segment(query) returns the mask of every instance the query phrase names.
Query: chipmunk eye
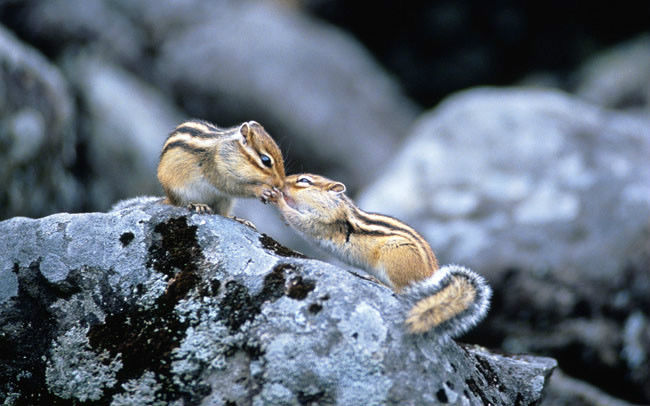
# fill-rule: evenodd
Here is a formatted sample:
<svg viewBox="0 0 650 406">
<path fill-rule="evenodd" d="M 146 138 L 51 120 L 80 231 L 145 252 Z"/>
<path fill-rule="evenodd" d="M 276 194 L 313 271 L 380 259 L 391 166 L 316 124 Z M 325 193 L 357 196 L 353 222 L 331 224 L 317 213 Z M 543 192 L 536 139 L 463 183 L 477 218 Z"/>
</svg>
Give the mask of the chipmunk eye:
<svg viewBox="0 0 650 406">
<path fill-rule="evenodd" d="M 297 179 L 296 183 L 299 184 L 304 184 L 301 186 L 311 185 L 313 184 L 312 180 L 310 178 L 306 177 L 301 177 Z"/>
<path fill-rule="evenodd" d="M 267 155 L 264 154 L 260 154 L 260 158 L 263 165 L 270 168 L 272 166 L 272 162 L 271 158 Z"/>
</svg>

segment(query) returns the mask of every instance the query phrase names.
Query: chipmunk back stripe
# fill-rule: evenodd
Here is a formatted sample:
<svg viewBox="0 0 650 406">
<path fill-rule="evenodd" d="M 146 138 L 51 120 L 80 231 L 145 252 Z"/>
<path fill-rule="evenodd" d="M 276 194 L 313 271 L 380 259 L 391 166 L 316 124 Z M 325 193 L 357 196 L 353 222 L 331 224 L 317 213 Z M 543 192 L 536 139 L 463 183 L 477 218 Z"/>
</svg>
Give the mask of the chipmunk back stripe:
<svg viewBox="0 0 650 406">
<path fill-rule="evenodd" d="M 191 153 L 196 154 L 202 154 L 207 153 L 210 149 L 195 146 L 191 145 L 184 141 L 173 141 L 165 144 L 165 145 L 162 151 L 161 156 L 165 154 L 169 150 L 175 148 L 179 148 Z"/>
<path fill-rule="evenodd" d="M 360 220 L 360 224 L 364 225 L 373 226 L 384 228 L 389 232 L 400 231 L 413 237 L 418 240 L 422 240 L 417 232 L 403 223 L 389 216 L 364 212 L 363 210 L 357 209 L 354 214 Z"/>
<path fill-rule="evenodd" d="M 205 132 L 219 132 L 230 131 L 230 129 L 228 130 L 221 129 L 215 125 L 210 123 L 206 121 L 194 119 L 195 120 L 190 120 L 180 124 L 177 128 L 184 126 L 189 127 L 195 128 L 198 130 Z"/>
<path fill-rule="evenodd" d="M 419 242 L 420 244 L 424 244 L 422 237 L 421 237 L 413 231 L 399 226 L 399 223 L 394 225 L 391 223 L 377 219 L 370 220 L 366 218 L 357 217 L 350 222 L 355 226 L 354 230 L 356 233 L 368 235 L 385 235 L 383 236 L 399 235 L 412 238 Z"/>
<path fill-rule="evenodd" d="M 178 126 L 169 134 L 168 139 L 176 135 L 184 133 L 189 135 L 189 136 L 201 138 L 212 138 L 227 135 L 234 134 L 237 128 L 222 129 L 208 122 L 197 120 L 192 120 L 183 123 Z"/>
<path fill-rule="evenodd" d="M 211 123 L 203 120 L 194 119 L 180 125 L 193 124 L 200 125 L 204 126 L 207 130 L 208 131 L 221 132 L 226 130 L 222 129 Z"/>
<path fill-rule="evenodd" d="M 405 224 L 389 216 L 378 214 L 368 213 L 356 208 L 354 214 L 356 226 L 354 230 L 358 233 L 368 235 L 383 235 L 387 236 L 396 235 L 400 235 L 417 242 L 417 247 L 424 255 L 428 264 L 437 269 L 437 262 L 426 240 L 412 228 Z"/>
<path fill-rule="evenodd" d="M 346 236 L 346 242 L 350 242 L 350 237 L 352 234 L 365 235 L 384 236 L 393 235 L 396 233 L 391 233 L 387 230 L 373 230 L 366 228 L 361 227 L 346 219 L 347 220 L 340 220 L 336 221 L 338 228 L 344 232 Z"/>
<path fill-rule="evenodd" d="M 191 137 L 204 138 L 213 138 L 222 135 L 222 134 L 216 132 L 210 131 L 204 131 L 190 126 L 184 125 L 176 128 L 176 130 L 170 136 L 171 136 L 183 133 L 190 135 Z"/>
<path fill-rule="evenodd" d="M 347 221 L 343 224 L 346 224 L 348 228 L 347 232 L 350 234 L 354 233 L 355 234 L 364 235 L 381 236 L 404 235 L 397 231 L 389 228 L 369 227 L 367 223 L 360 222 L 356 221 Z M 349 241 L 349 235 L 348 238 Z"/>
<path fill-rule="evenodd" d="M 204 148 L 208 149 L 214 147 L 219 143 L 219 139 L 212 137 L 208 138 L 200 137 L 196 137 L 184 132 L 178 132 L 173 134 L 168 138 L 163 147 L 163 150 L 169 144 L 176 142 L 183 142 L 187 144 L 196 148 Z"/>
</svg>

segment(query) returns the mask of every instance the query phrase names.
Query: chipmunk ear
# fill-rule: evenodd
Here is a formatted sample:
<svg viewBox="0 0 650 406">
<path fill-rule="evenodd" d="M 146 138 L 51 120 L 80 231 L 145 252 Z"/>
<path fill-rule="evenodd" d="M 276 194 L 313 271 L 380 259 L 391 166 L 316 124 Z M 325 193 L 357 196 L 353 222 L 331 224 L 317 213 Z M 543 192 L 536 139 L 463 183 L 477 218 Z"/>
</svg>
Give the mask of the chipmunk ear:
<svg viewBox="0 0 650 406">
<path fill-rule="evenodd" d="M 337 182 L 333 182 L 328 185 L 328 191 L 330 191 L 334 192 L 338 194 L 342 193 L 346 191 L 346 187 L 343 183 Z"/>
<path fill-rule="evenodd" d="M 245 122 L 240 125 L 239 130 L 239 131 L 243 138 L 243 143 L 245 144 L 249 143 L 252 132 L 252 130 L 248 122 Z"/>
</svg>

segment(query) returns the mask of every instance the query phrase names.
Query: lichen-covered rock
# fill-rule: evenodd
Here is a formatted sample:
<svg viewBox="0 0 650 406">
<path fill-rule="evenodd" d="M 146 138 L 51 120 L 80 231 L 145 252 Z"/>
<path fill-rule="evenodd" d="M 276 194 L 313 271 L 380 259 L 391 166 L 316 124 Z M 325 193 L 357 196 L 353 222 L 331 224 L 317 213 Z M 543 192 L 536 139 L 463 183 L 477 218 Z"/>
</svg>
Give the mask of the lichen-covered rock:
<svg viewBox="0 0 650 406">
<path fill-rule="evenodd" d="M 73 99 L 59 70 L 51 64 L 36 50 L 18 40 L 12 33 L 0 25 L 0 156 L 2 160 L 0 167 L 0 218 L 22 215 L 38 216 L 57 210 L 78 208 L 81 203 L 80 185 L 74 180 L 69 167 L 73 164 L 75 148 Z"/>
<path fill-rule="evenodd" d="M 58 214 L 40 219 L 14 218 L 0 223 L 0 281 L 0 398 L 8 404 L 60 404 L 80 402 L 117 405 L 208 404 L 224 405 L 345 404 L 385 405 L 456 404 L 532 404 L 537 402 L 556 361 L 547 358 L 498 355 L 479 347 L 406 334 L 402 324 L 408 305 L 386 287 L 377 285 L 341 268 L 304 258 L 248 227 L 224 217 L 192 214 L 184 209 L 162 205 L 151 199 L 110 213 Z"/>
</svg>

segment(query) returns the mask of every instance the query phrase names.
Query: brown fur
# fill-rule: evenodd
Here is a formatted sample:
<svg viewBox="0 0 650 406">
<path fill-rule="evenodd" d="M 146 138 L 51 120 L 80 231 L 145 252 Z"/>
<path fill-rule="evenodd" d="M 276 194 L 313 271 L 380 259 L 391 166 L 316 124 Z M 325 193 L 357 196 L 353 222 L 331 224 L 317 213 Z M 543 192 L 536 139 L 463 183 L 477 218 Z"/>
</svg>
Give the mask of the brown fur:
<svg viewBox="0 0 650 406">
<path fill-rule="evenodd" d="M 342 193 L 345 189 L 344 185 L 321 176 L 309 174 L 287 176 L 283 190 L 283 196 L 279 196 L 276 203 L 287 222 L 296 229 L 314 239 L 350 264 L 364 268 L 387 283 L 398 292 L 408 285 L 431 275 L 438 267 L 437 261 L 428 243 L 412 228 L 400 221 L 389 216 L 367 213 L 355 206 L 353 202 Z M 310 180 L 311 184 L 299 181 L 306 178 Z"/>
<path fill-rule="evenodd" d="M 232 202 L 232 197 L 261 197 L 271 189 L 283 187 L 285 174 L 282 155 L 276 143 L 258 122 L 251 121 L 229 129 L 220 129 L 207 122 L 192 120 L 181 124 L 170 135 L 164 144 L 158 168 L 158 177 L 169 202 L 174 205 L 185 206 L 191 204 L 208 204 L 217 214 L 228 215 Z M 270 159 L 270 168 L 262 160 L 263 154 Z"/>
<path fill-rule="evenodd" d="M 343 194 L 345 185 L 317 175 L 301 174 L 287 177 L 281 194 L 277 194 L 271 198 L 288 224 L 349 264 L 363 268 L 388 285 L 414 305 L 410 311 L 406 322 L 410 331 L 417 334 L 432 331 L 443 340 L 463 333 L 480 321 L 488 311 L 491 290 L 482 278 L 471 270 L 456 266 L 450 266 L 440 269 L 436 258 L 428 243 L 412 228 L 397 219 L 384 215 L 367 213 L 356 207 L 352 201 Z"/>
<path fill-rule="evenodd" d="M 433 326 L 437 326 L 444 322 L 453 318 L 467 309 L 475 301 L 477 292 L 473 285 L 466 278 L 454 278 L 449 284 L 436 294 L 417 302 L 410 311 L 407 317 L 406 322 L 411 332 L 416 333 L 422 333 L 430 330 Z"/>
</svg>

